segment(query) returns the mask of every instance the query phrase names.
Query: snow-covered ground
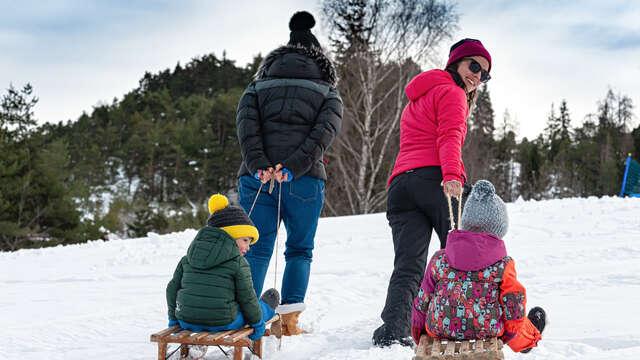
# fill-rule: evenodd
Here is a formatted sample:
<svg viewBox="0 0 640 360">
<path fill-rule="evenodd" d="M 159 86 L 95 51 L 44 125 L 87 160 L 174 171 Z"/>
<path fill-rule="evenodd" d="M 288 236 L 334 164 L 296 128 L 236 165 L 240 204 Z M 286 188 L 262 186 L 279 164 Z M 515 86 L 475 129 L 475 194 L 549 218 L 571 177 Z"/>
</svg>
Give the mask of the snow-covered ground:
<svg viewBox="0 0 640 360">
<path fill-rule="evenodd" d="M 151 234 L 146 238 L 91 242 L 79 245 L 0 254 L 0 357 L 10 359 L 151 359 L 157 358 L 157 345 L 149 342 L 149 335 L 166 327 L 165 286 L 196 231 L 187 231 L 162 236 Z M 509 254 L 515 259 L 520 281 L 527 287 L 528 307 L 540 305 L 546 308 L 550 322 L 539 348 L 527 355 L 515 354 L 505 347 L 506 359 L 640 359 L 640 199 L 623 199 L 610 197 L 508 203 L 511 225 L 505 240 Z M 266 338 L 265 359 L 411 359 L 413 350 L 398 345 L 382 349 L 373 347 L 370 340 L 373 331 L 381 322 L 379 314 L 383 306 L 393 258 L 391 235 L 384 214 L 321 219 L 317 235 L 311 281 L 307 298 L 308 310 L 301 316 L 301 327 L 311 330 L 311 334 L 283 339 L 281 352 L 274 338 Z M 206 359 L 225 359 L 217 349 L 211 348 Z M 280 234 L 280 276 L 283 262 L 282 252 L 285 234 Z M 267 277 L 265 288 L 272 287 L 273 267 Z M 434 252 L 439 242 L 434 237 L 429 254 Z"/>
</svg>

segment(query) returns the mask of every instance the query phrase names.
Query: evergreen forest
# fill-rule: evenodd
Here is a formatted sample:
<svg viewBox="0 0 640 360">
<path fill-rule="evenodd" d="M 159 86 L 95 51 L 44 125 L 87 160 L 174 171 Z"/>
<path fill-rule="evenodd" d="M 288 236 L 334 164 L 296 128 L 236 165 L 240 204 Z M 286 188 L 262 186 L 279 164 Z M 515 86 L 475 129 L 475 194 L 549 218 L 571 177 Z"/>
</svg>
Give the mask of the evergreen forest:
<svg viewBox="0 0 640 360">
<path fill-rule="evenodd" d="M 209 213 L 204 205 L 209 196 L 220 191 L 234 200 L 241 157 L 235 127 L 236 106 L 245 87 L 250 83 L 263 57 L 259 55 L 243 67 L 231 59 L 211 53 L 157 73 L 143 73 L 138 87 L 107 104 L 98 105 L 75 120 L 57 123 L 33 118 L 38 103 L 37 91 L 24 79 L 14 79 L 22 85 L 4 84 L 0 109 L 0 251 L 78 243 L 93 240 L 147 236 L 148 232 L 165 233 L 203 226 Z M 372 13 L 369 0 L 347 2 L 324 0 L 324 13 L 329 15 L 330 44 L 327 51 L 334 60 L 341 80 L 339 87 L 345 106 L 343 131 L 326 154 L 328 177 L 324 217 L 385 211 L 386 182 L 398 149 L 399 115 L 407 100 L 402 91 L 408 80 L 423 70 L 422 52 L 449 40 L 457 19 L 454 9 L 439 1 L 396 1 L 407 24 L 430 33 L 430 42 L 408 49 L 397 36 L 396 53 L 386 52 L 379 34 L 403 33 L 393 20 L 398 9 L 373 8 L 381 13 Z M 490 84 L 480 88 L 468 129 L 463 155 L 469 183 L 488 178 L 505 201 L 615 195 L 619 194 L 627 153 L 640 154 L 640 126 L 635 126 L 634 104 L 629 97 L 612 89 L 602 89 L 602 96 L 585 119 L 572 119 L 569 103 L 561 98 L 549 106 L 545 131 L 534 138 L 518 138 L 518 126 L 509 113 L 495 114 L 491 103 Z M 419 23 L 419 12 L 436 14 L 434 23 Z M 367 73 L 366 86 L 354 73 Z M 379 138 L 363 137 L 374 132 Z"/>
</svg>

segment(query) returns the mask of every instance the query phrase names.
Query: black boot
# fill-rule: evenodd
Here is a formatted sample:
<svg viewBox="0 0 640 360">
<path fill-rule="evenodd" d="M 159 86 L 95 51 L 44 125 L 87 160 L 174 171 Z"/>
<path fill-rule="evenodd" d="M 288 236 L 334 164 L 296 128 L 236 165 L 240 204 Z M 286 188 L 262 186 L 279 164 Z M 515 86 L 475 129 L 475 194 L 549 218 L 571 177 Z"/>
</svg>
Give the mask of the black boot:
<svg viewBox="0 0 640 360">
<path fill-rule="evenodd" d="M 413 343 L 412 337 L 408 331 L 403 331 L 396 329 L 392 327 L 387 324 L 383 324 L 378 328 L 374 331 L 372 340 L 374 345 L 381 347 L 386 347 L 396 343 L 403 346 L 407 346 L 412 347 Z"/>
<path fill-rule="evenodd" d="M 260 300 L 266 303 L 272 308 L 275 310 L 280 302 L 280 297 L 279 293 L 275 288 L 271 288 L 264 292 L 260 298 Z"/>
<path fill-rule="evenodd" d="M 534 326 L 538 329 L 541 334 L 545 328 L 546 322 L 546 312 L 540 307 L 535 307 L 529 310 L 528 316 L 527 316 Z M 526 353 L 530 352 L 533 348 L 528 348 L 520 352 L 522 353 Z"/>
</svg>

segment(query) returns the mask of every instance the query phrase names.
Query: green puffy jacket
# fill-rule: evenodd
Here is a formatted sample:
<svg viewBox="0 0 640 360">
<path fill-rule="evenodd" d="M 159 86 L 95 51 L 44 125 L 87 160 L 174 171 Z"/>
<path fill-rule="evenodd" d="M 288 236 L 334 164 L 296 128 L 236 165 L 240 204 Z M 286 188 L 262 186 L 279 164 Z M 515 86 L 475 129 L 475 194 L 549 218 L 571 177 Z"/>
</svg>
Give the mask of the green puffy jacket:
<svg viewBox="0 0 640 360">
<path fill-rule="evenodd" d="M 262 315 L 253 286 L 249 265 L 245 258 L 241 255 L 235 240 L 226 232 L 218 228 L 204 226 L 198 233 L 190 245 L 186 256 L 182 258 L 175 271 L 172 280 L 168 283 L 166 291 L 169 318 L 181 320 L 193 324 L 203 326 L 219 326 L 229 324 L 237 318 L 239 309 L 243 313 L 245 320 L 249 325 L 261 321 Z"/>
</svg>

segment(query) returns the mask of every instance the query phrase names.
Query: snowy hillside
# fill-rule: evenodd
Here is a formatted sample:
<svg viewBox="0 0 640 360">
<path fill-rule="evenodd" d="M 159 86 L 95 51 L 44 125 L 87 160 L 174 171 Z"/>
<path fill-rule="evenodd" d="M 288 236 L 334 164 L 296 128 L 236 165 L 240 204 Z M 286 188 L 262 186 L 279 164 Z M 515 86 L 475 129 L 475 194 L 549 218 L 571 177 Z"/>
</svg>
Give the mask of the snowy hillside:
<svg viewBox="0 0 640 360">
<path fill-rule="evenodd" d="M 189 230 L 162 236 L 150 234 L 147 238 L 92 242 L 80 245 L 0 254 L 0 320 L 1 357 L 8 359 L 152 359 L 157 358 L 157 345 L 149 342 L 149 335 L 166 327 L 165 286 L 196 231 Z M 519 278 L 528 290 L 528 307 L 539 305 L 546 308 L 550 322 L 539 348 L 527 355 L 515 354 L 505 347 L 506 359 L 623 359 L 640 358 L 640 199 L 591 198 L 508 203 L 511 225 L 505 240 L 509 254 L 515 259 Z M 393 252 L 390 231 L 384 214 L 320 219 L 306 311 L 301 318 L 301 326 L 313 334 L 283 339 L 281 352 L 276 351 L 276 341 L 268 337 L 265 346 L 265 359 L 411 359 L 412 350 L 398 345 L 383 349 L 373 347 L 370 340 L 373 330 L 382 322 L 379 318 L 392 268 Z M 284 262 L 282 255 L 285 234 L 280 234 L 280 276 Z M 217 349 L 211 349 L 207 359 L 225 359 Z M 266 280 L 265 288 L 274 286 L 272 268 Z M 435 252 L 438 241 L 433 238 L 430 253 Z"/>
</svg>

